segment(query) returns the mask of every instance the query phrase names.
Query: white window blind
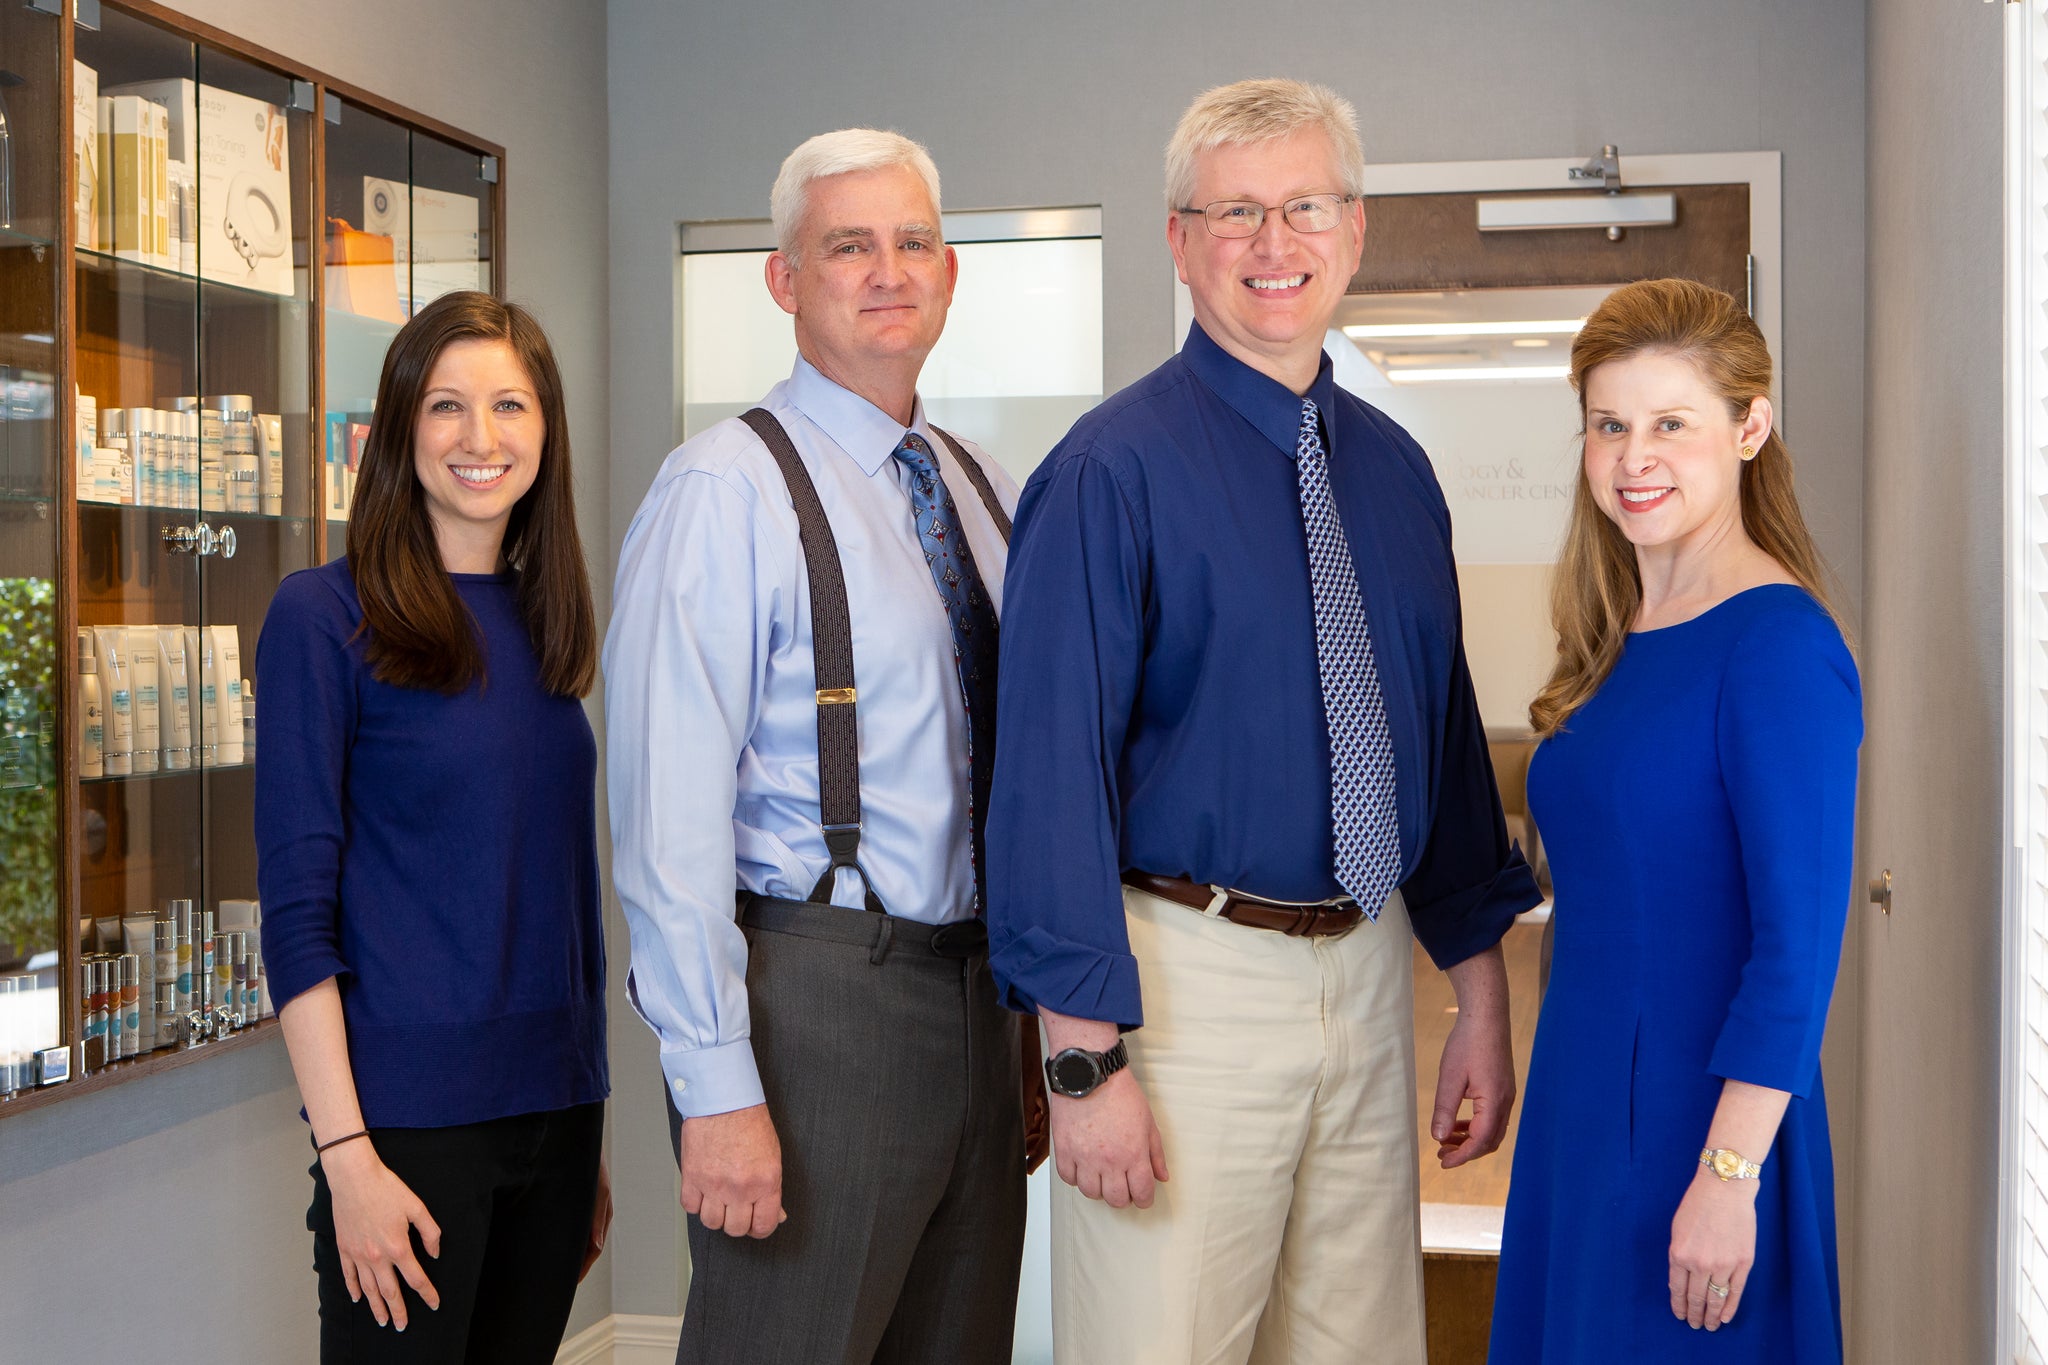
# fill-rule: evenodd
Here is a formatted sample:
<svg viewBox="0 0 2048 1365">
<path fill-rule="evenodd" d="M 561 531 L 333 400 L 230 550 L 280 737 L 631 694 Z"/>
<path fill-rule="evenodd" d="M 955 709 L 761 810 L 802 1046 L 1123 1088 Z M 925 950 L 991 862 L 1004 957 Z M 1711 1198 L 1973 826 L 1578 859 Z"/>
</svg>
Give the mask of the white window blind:
<svg viewBox="0 0 2048 1365">
<path fill-rule="evenodd" d="M 2048 3 L 2029 0 L 2008 7 L 2006 90 L 2006 323 L 2008 832 L 2003 1063 L 1999 1360 L 2029 1365 L 2048 1361 L 2048 406 L 2048 166 Z"/>
</svg>

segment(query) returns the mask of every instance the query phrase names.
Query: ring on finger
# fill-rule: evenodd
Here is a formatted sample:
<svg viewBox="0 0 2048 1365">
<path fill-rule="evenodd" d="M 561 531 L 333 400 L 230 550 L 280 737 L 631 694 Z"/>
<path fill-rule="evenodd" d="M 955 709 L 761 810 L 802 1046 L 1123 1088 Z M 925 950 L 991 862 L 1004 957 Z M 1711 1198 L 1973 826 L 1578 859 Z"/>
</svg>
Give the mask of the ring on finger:
<svg viewBox="0 0 2048 1365">
<path fill-rule="evenodd" d="M 1717 1284 L 1710 1280 L 1706 1283 L 1708 1291 L 1721 1298 L 1725 1299 L 1730 1292 L 1730 1287 Z"/>
</svg>

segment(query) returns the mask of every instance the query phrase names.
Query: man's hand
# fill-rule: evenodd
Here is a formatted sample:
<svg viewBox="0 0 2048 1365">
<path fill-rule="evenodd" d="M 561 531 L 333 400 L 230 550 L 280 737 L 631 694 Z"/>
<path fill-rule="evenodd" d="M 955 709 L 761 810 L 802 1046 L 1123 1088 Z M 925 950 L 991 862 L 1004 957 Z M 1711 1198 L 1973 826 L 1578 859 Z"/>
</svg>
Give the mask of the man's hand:
<svg viewBox="0 0 2048 1365">
<path fill-rule="evenodd" d="M 1038 1021 L 1035 1016 L 1023 1015 L 1019 1017 L 1020 1037 L 1022 1100 L 1025 1140 L 1025 1174 L 1034 1174 L 1050 1153 L 1051 1139 L 1049 1106 Z"/>
<path fill-rule="evenodd" d="M 1080 1100 L 1057 1094 L 1049 1096 L 1053 1152 L 1059 1176 L 1089 1198 L 1101 1199 L 1115 1207 L 1151 1207 L 1155 1183 L 1168 1179 L 1162 1139 L 1147 1099 L 1128 1067 L 1115 1073 L 1090 1095 Z M 1070 1047 L 1103 1053 L 1114 1046 L 1119 1033 L 1115 1023 L 1077 1018 L 1042 1009 L 1046 1027 L 1046 1045 L 1054 1055 Z"/>
<path fill-rule="evenodd" d="M 1451 1169 L 1494 1152 L 1505 1137 L 1516 1093 L 1508 1013 L 1508 997 L 1504 957 L 1498 945 L 1451 968 L 1448 974 L 1459 1002 L 1459 1015 L 1443 1051 L 1429 1132 L 1439 1144 L 1437 1155 L 1443 1169 Z M 1468 1098 L 1472 1103 L 1470 1119 L 1459 1118 L 1460 1107 Z"/>
<path fill-rule="evenodd" d="M 764 1104 L 725 1113 L 685 1119 L 681 1125 L 680 1202 L 685 1212 L 698 1217 L 707 1230 L 764 1239 L 788 1217 L 781 1204 L 782 1169 L 779 1140 Z"/>
<path fill-rule="evenodd" d="M 1144 1093 L 1128 1069 L 1117 1072 L 1087 1098 L 1075 1099 L 1056 1094 L 1050 1096 L 1052 1139 L 1059 1176 L 1087 1197 L 1102 1200 L 1114 1208 L 1149 1208 L 1154 1201 L 1155 1183 L 1168 1180 L 1162 1138 Z"/>
</svg>

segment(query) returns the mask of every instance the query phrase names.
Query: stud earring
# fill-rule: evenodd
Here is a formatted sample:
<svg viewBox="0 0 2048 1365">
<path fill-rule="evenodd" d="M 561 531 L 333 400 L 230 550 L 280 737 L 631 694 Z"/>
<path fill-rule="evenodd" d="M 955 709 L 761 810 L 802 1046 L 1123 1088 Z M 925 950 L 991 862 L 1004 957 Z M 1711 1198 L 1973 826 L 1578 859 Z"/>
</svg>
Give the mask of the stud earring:
<svg viewBox="0 0 2048 1365">
<path fill-rule="evenodd" d="M 1745 444 L 1740 449 L 1741 459 L 1745 462 L 1752 461 L 1755 457 L 1757 452 L 1753 446 Z"/>
</svg>

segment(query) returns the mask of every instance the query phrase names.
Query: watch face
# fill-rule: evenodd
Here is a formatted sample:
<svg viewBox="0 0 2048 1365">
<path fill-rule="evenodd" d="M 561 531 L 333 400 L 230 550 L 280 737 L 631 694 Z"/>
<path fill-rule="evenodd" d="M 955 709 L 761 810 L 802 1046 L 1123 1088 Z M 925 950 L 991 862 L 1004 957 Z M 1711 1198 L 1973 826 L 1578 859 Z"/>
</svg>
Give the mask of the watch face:
<svg viewBox="0 0 2048 1365">
<path fill-rule="evenodd" d="M 1053 1058 L 1051 1076 L 1055 1089 L 1069 1096 L 1079 1096 L 1088 1093 L 1098 1081 L 1098 1068 L 1091 1058 L 1077 1050 L 1068 1050 Z"/>
<path fill-rule="evenodd" d="M 1716 1151 L 1713 1157 L 1713 1170 L 1723 1180 L 1733 1179 L 1740 1175 L 1743 1167 L 1743 1158 L 1731 1150 L 1721 1149 Z"/>
</svg>

